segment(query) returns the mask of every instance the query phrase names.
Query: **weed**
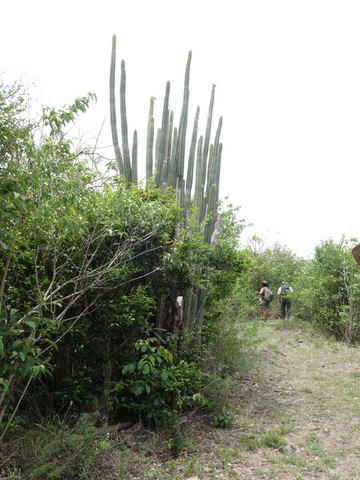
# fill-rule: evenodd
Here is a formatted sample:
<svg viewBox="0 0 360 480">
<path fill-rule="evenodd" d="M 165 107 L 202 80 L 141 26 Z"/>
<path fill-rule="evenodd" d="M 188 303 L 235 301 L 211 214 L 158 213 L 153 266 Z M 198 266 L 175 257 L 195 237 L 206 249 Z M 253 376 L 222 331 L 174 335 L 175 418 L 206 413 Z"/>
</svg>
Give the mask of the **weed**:
<svg viewBox="0 0 360 480">
<path fill-rule="evenodd" d="M 283 352 L 279 347 L 278 345 L 268 344 L 268 345 L 269 350 L 273 351 L 271 352 L 277 355 L 281 355 Z"/>
<path fill-rule="evenodd" d="M 313 394 L 314 392 L 312 388 L 305 386 L 299 388 L 299 391 L 304 393 Z"/>
<path fill-rule="evenodd" d="M 223 465 L 227 465 L 233 463 L 235 459 L 237 462 L 241 456 L 241 452 L 237 449 L 231 448 L 230 447 L 223 449 L 224 448 L 219 448 L 215 450 L 215 454 L 218 459 L 220 460 Z"/>
<path fill-rule="evenodd" d="M 231 425 L 234 419 L 234 414 L 231 412 L 227 410 L 223 409 L 221 412 L 217 413 L 212 416 L 213 425 L 217 428 L 229 428 Z"/>
<path fill-rule="evenodd" d="M 306 468 L 307 464 L 306 460 L 305 460 L 295 452 L 287 452 L 282 454 L 281 459 L 282 457 L 283 462 L 296 466 L 300 468 Z M 301 478 L 303 477 L 298 477 Z"/>
<path fill-rule="evenodd" d="M 240 443 L 244 445 L 248 450 L 253 451 L 260 447 L 260 439 L 255 434 L 249 433 L 251 434 L 246 434 L 241 437 L 240 439 Z"/>
<path fill-rule="evenodd" d="M 286 440 L 283 438 L 283 434 L 281 430 L 277 429 L 275 430 L 271 430 L 265 433 L 262 438 L 261 440 L 261 444 L 265 446 L 270 448 L 277 449 L 287 444 Z"/>
<path fill-rule="evenodd" d="M 317 374 L 310 376 L 310 380 L 315 381 L 325 381 L 326 379 L 326 377 L 322 375 Z"/>
</svg>

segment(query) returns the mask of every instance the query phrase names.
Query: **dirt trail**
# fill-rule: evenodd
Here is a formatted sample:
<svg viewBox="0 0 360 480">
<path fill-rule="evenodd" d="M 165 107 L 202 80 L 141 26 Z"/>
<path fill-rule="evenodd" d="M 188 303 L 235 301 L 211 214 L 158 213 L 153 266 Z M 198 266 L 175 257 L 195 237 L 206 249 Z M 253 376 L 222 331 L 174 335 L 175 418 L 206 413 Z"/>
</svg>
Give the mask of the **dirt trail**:
<svg viewBox="0 0 360 480">
<path fill-rule="evenodd" d="M 302 479 L 351 480 L 360 479 L 360 350 L 334 341 L 312 331 L 308 331 L 292 323 L 287 327 L 283 322 L 271 321 L 259 331 L 263 340 L 258 347 L 261 358 L 260 369 L 254 371 L 250 376 L 247 389 L 242 388 L 239 394 L 246 406 L 243 419 L 255 421 L 255 429 L 261 437 L 281 435 L 286 444 L 277 448 L 262 447 L 244 455 L 244 466 L 247 466 L 248 473 L 237 469 L 240 479 Z M 242 420 L 240 415 L 238 421 L 240 426 Z M 239 439 L 244 445 L 244 440 Z"/>
<path fill-rule="evenodd" d="M 238 390 L 233 393 L 232 404 L 240 408 L 230 429 L 210 428 L 199 433 L 197 452 L 171 461 L 153 463 L 147 473 L 134 478 L 177 479 L 206 480 L 210 479 L 273 480 L 360 480 L 360 349 L 347 346 L 329 339 L 293 321 L 288 323 L 278 320 L 271 320 L 268 324 L 259 326 L 259 342 L 254 352 L 258 360 L 253 370 L 244 377 L 239 377 Z"/>
<path fill-rule="evenodd" d="M 207 427 L 197 430 L 197 447 L 188 449 L 178 458 L 173 460 L 150 457 L 134 464 L 130 457 L 123 475 L 116 478 L 176 480 L 238 479 L 245 480 L 265 479 L 270 480 L 360 480 L 360 349 L 346 346 L 293 322 L 285 323 L 280 320 L 271 320 L 268 324 L 259 326 L 259 341 L 254 351 L 255 364 L 253 369 L 244 376 L 240 377 L 231 401 L 239 409 L 230 428 L 224 429 Z"/>
</svg>

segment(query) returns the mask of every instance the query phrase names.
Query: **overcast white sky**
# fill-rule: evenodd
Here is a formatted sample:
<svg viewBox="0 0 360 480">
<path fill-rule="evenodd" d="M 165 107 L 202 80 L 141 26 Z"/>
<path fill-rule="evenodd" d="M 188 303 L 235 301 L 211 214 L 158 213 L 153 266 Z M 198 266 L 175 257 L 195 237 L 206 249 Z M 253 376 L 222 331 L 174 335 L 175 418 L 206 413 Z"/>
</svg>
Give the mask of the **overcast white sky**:
<svg viewBox="0 0 360 480">
<path fill-rule="evenodd" d="M 192 51 L 190 90 L 190 125 L 199 104 L 204 130 L 212 83 L 216 86 L 214 131 L 219 117 L 223 115 L 222 197 L 228 196 L 233 205 L 241 206 L 241 217 L 254 226 L 245 230 L 244 239 L 251 234 L 263 235 L 269 243 L 278 242 L 300 256 L 310 256 L 321 240 L 360 237 L 359 197 L 360 111 L 360 2 L 356 0 L 239 0 L 181 0 L 104 0 L 97 2 L 78 0 L 56 2 L 49 0 L 13 0 L 2 4 L 0 38 L 0 69 L 6 80 L 22 77 L 27 83 L 35 82 L 33 97 L 40 103 L 60 107 L 91 91 L 98 95 L 98 103 L 93 105 L 80 126 L 85 138 L 95 137 L 104 122 L 101 147 L 111 145 L 108 102 L 108 84 L 112 35 L 116 33 L 118 42 L 118 61 L 125 59 L 127 74 L 127 104 L 129 131 L 137 129 L 139 137 L 139 163 L 145 155 L 146 126 L 150 97 L 156 96 L 155 122 L 159 126 L 166 80 L 171 82 L 170 105 L 178 121 L 180 115 L 184 72 L 188 51 Z"/>
</svg>

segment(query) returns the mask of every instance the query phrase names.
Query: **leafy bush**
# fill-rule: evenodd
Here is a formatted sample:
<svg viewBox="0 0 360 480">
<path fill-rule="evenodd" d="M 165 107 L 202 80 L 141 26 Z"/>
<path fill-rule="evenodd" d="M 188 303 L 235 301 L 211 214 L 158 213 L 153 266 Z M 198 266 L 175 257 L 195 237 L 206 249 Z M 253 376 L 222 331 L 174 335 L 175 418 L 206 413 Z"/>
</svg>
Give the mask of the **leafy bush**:
<svg viewBox="0 0 360 480">
<path fill-rule="evenodd" d="M 122 373 L 127 379 L 116 384 L 112 392 L 116 394 L 115 398 L 119 404 L 120 409 L 127 411 L 136 418 L 140 415 L 146 425 L 155 423 L 166 424 L 167 420 L 184 408 L 188 407 L 192 400 L 192 396 L 200 390 L 203 385 L 204 375 L 197 366 L 182 359 L 175 365 L 172 353 L 164 346 L 159 344 L 159 340 L 155 337 L 137 341 L 135 347 L 138 354 L 138 360 L 123 366 Z"/>
<path fill-rule="evenodd" d="M 234 419 L 234 414 L 230 411 L 224 408 L 221 412 L 213 414 L 212 417 L 213 425 L 218 428 L 229 428 L 231 425 Z"/>
<path fill-rule="evenodd" d="M 360 274 L 358 266 L 352 257 L 349 241 L 343 240 L 338 243 L 330 240 L 321 243 L 315 250 L 314 259 L 308 263 L 306 273 L 303 278 L 298 280 L 298 290 L 297 307 L 303 319 L 309 319 L 325 330 L 333 334 L 338 338 L 350 342 L 354 342 L 359 338 L 360 328 L 360 310 L 358 306 L 360 302 Z"/>
</svg>

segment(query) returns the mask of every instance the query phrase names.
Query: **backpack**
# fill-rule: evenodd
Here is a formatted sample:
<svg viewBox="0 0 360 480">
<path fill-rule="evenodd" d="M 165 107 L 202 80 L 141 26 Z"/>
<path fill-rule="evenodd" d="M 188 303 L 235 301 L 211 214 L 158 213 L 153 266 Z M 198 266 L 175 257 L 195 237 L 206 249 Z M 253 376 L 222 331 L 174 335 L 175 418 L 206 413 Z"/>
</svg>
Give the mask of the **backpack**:
<svg viewBox="0 0 360 480">
<path fill-rule="evenodd" d="M 273 293 L 267 286 L 265 289 L 264 296 L 265 297 L 263 297 L 265 301 L 270 302 L 272 301 L 274 297 L 273 298 Z"/>
<path fill-rule="evenodd" d="M 286 296 L 289 290 L 289 287 L 287 285 L 283 285 L 281 286 L 281 290 L 280 292 L 281 296 Z"/>
</svg>

